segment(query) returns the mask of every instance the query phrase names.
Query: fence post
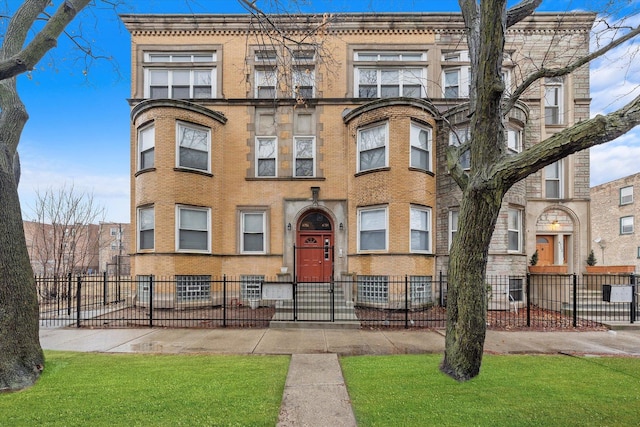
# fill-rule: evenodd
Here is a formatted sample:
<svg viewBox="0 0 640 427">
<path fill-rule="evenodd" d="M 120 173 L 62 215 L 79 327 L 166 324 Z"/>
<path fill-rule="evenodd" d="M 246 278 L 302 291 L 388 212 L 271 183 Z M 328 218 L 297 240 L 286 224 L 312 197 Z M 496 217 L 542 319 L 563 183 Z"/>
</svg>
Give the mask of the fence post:
<svg viewBox="0 0 640 427">
<path fill-rule="evenodd" d="M 154 275 L 150 275 L 149 282 L 149 327 L 152 328 L 153 326 L 153 315 L 154 285 Z"/>
<path fill-rule="evenodd" d="M 636 309 L 637 311 L 637 306 L 636 283 L 636 279 L 635 274 L 632 273 L 630 276 L 630 281 L 632 293 L 630 312 L 630 322 L 631 324 L 635 323 L 636 318 L 637 314 Z"/>
<path fill-rule="evenodd" d="M 441 270 L 439 273 L 439 291 L 440 307 L 444 307 L 444 303 L 443 284 L 443 274 Z"/>
<path fill-rule="evenodd" d="M 526 275 L 526 298 L 527 302 L 526 309 L 527 307 L 526 314 L 526 326 L 529 327 L 531 326 L 531 311 L 530 313 L 531 307 L 530 282 L 531 276 L 528 272 Z"/>
<path fill-rule="evenodd" d="M 572 277 L 573 293 L 573 320 L 572 320 L 574 329 L 576 326 L 577 328 L 577 306 L 578 308 L 577 299 L 577 274 L 573 273 Z"/>
<path fill-rule="evenodd" d="M 227 280 L 226 275 L 227 274 L 223 275 L 223 301 L 222 305 L 223 321 L 223 327 L 227 327 L 227 312 L 226 308 L 227 294 Z"/>
<path fill-rule="evenodd" d="M 104 272 L 103 273 L 103 304 L 105 307 L 108 303 L 108 290 L 107 275 L 106 271 Z"/>
<path fill-rule="evenodd" d="M 71 317 L 72 303 L 72 274 L 68 272 L 67 283 L 67 315 Z"/>
<path fill-rule="evenodd" d="M 409 299 L 408 292 L 409 288 L 408 283 L 408 277 L 409 276 L 405 275 L 405 323 L 404 328 L 408 330 L 409 317 L 408 319 L 409 307 Z"/>
<path fill-rule="evenodd" d="M 76 293 L 77 303 L 76 312 L 77 318 L 76 320 L 77 328 L 80 328 L 81 324 L 81 293 L 82 281 L 81 276 L 77 276 L 77 295 Z"/>
</svg>

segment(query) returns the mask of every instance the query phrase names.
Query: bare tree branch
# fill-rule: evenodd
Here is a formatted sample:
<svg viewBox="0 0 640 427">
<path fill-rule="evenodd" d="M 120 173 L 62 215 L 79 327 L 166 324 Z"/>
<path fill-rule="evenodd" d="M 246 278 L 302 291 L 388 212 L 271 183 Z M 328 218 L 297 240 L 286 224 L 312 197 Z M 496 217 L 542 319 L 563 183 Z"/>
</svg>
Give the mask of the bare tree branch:
<svg viewBox="0 0 640 427">
<path fill-rule="evenodd" d="M 537 8 L 542 2 L 542 0 L 524 0 L 510 8 L 507 12 L 507 23 L 506 21 L 507 28 L 512 26 L 519 22 L 523 19 L 531 15 Z"/>
<path fill-rule="evenodd" d="M 626 34 L 611 42 L 607 45 L 583 57 L 579 58 L 572 63 L 564 67 L 558 68 L 549 68 L 543 67 L 531 74 L 522 82 L 505 102 L 503 108 L 505 113 L 510 111 L 523 93 L 534 83 L 542 78 L 551 77 L 557 77 L 567 75 L 574 71 L 578 68 L 589 63 L 595 59 L 604 55 L 608 52 L 639 35 L 640 35 L 640 25 L 630 31 Z"/>
<path fill-rule="evenodd" d="M 74 19 L 78 12 L 86 6 L 91 0 L 65 0 L 58 8 L 45 25 L 28 44 L 24 49 L 20 48 L 26 39 L 27 32 L 39 14 L 43 12 L 49 1 L 45 0 L 26 0 L 10 22 L 5 41 L 2 48 L 0 66 L 0 80 L 13 77 L 32 69 L 43 57 L 47 52 L 56 46 L 58 37 L 63 33 L 66 26 Z M 9 37 L 10 32 L 13 37 Z"/>
</svg>

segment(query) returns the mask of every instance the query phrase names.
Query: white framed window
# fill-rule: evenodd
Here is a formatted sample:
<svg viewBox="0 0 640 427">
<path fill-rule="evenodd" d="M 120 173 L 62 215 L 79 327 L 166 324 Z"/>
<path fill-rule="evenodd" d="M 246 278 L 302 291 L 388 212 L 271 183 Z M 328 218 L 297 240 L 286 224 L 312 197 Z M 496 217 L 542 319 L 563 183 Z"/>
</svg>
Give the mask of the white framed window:
<svg viewBox="0 0 640 427">
<path fill-rule="evenodd" d="M 506 130 L 507 136 L 507 146 L 508 150 L 514 153 L 518 153 L 522 151 L 523 147 L 522 138 L 522 130 L 512 125 L 508 125 Z"/>
<path fill-rule="evenodd" d="M 293 96 L 297 99 L 309 99 L 315 97 L 315 72 L 313 67 L 297 67 L 293 69 L 292 77 L 293 79 Z"/>
<path fill-rule="evenodd" d="M 217 69 L 216 65 L 217 57 L 216 52 L 146 52 L 145 57 L 144 73 L 145 85 L 144 98 L 200 99 L 216 98 L 216 87 Z"/>
<path fill-rule="evenodd" d="M 261 299 L 262 295 L 261 290 L 261 286 L 265 279 L 265 275 L 240 275 L 241 289 L 241 299 L 245 301 L 252 300 L 257 300 Z"/>
<path fill-rule="evenodd" d="M 453 241 L 458 230 L 458 226 L 459 212 L 458 210 L 449 210 L 448 233 L 448 246 L 450 250 Z"/>
<path fill-rule="evenodd" d="M 257 69 L 255 72 L 255 98 L 270 99 L 276 98 L 277 94 L 276 90 L 278 77 L 276 67 L 271 68 Z"/>
<path fill-rule="evenodd" d="M 624 217 L 620 217 L 620 234 L 633 234 L 634 232 L 634 217 L 632 216 L 628 216 Z"/>
<path fill-rule="evenodd" d="M 470 137 L 470 129 L 467 127 L 458 127 L 453 129 L 449 133 L 449 145 L 453 146 L 458 147 L 469 141 Z M 459 161 L 460 166 L 465 170 L 470 170 L 470 150 L 466 150 L 460 154 Z"/>
<path fill-rule="evenodd" d="M 176 296 L 177 302 L 209 301 L 211 298 L 211 275 L 176 275 Z"/>
<path fill-rule="evenodd" d="M 294 137 L 295 151 L 295 156 L 294 177 L 311 177 L 315 176 L 315 138 L 311 136 L 299 136 Z"/>
<path fill-rule="evenodd" d="M 410 251 L 412 252 L 431 253 L 431 209 L 422 207 L 410 207 Z"/>
<path fill-rule="evenodd" d="M 256 137 L 256 177 L 277 177 L 277 137 L 266 136 L 264 137 Z"/>
<path fill-rule="evenodd" d="M 136 275 L 136 298 L 138 302 L 143 303 L 148 303 L 150 299 L 150 295 L 151 283 L 153 279 L 153 275 Z"/>
<path fill-rule="evenodd" d="M 142 170 L 152 168 L 154 167 L 155 145 L 155 127 L 153 123 L 138 130 L 138 147 L 137 145 L 138 153 L 138 170 Z"/>
<path fill-rule="evenodd" d="M 211 160 L 210 156 L 211 134 L 210 129 L 204 127 L 186 123 L 178 122 L 177 125 L 177 137 L 176 135 L 177 147 L 176 166 L 180 168 L 194 169 L 207 172 L 210 172 L 210 168 Z"/>
<path fill-rule="evenodd" d="M 383 168 L 388 165 L 388 152 L 387 148 L 388 140 L 388 125 L 385 123 L 363 128 L 358 130 L 358 172 L 361 172 L 374 169 Z"/>
<path fill-rule="evenodd" d="M 377 207 L 375 208 L 361 208 L 358 212 L 358 245 L 359 251 L 382 251 L 387 250 L 388 215 L 386 207 Z"/>
<path fill-rule="evenodd" d="M 468 51 L 453 51 L 451 52 L 444 52 L 442 56 L 442 63 L 443 67 L 442 82 L 443 94 L 444 98 L 465 98 L 469 97 L 471 80 L 471 70 L 470 65 L 463 65 L 453 64 L 449 65 L 446 63 L 458 62 L 468 64 L 470 61 Z"/>
<path fill-rule="evenodd" d="M 138 208 L 138 246 L 138 250 L 150 250 L 154 249 L 155 216 L 154 206 Z"/>
<path fill-rule="evenodd" d="M 410 143 L 411 147 L 410 162 L 411 167 L 428 171 L 432 170 L 431 160 L 432 144 L 432 133 L 430 128 L 412 123 L 410 131 Z"/>
<path fill-rule="evenodd" d="M 624 187 L 620 188 L 620 205 L 624 205 L 633 203 L 633 186 L 626 186 L 628 187 Z"/>
<path fill-rule="evenodd" d="M 562 161 L 561 160 L 546 166 L 544 170 L 545 180 L 545 197 L 552 199 L 560 199 L 564 197 L 563 167 Z"/>
<path fill-rule="evenodd" d="M 119 228 L 117 227 L 110 227 L 110 236 L 118 236 L 119 230 Z"/>
<path fill-rule="evenodd" d="M 255 211 L 253 212 L 241 212 L 241 233 L 240 252 L 247 254 L 262 254 L 266 253 L 266 213 Z"/>
<path fill-rule="evenodd" d="M 557 125 L 563 123 L 563 99 L 564 95 L 563 86 L 563 81 L 562 77 L 545 78 L 544 95 L 545 121 L 545 125 Z"/>
<path fill-rule="evenodd" d="M 432 276 L 409 276 L 410 296 L 412 305 L 419 305 L 426 304 L 432 302 Z"/>
<path fill-rule="evenodd" d="M 387 303 L 389 299 L 389 280 L 388 276 L 366 275 L 361 276 L 357 276 L 357 294 L 359 302 L 380 303 Z"/>
<path fill-rule="evenodd" d="M 522 211 L 518 209 L 510 208 L 508 210 L 508 252 L 522 252 Z"/>
<path fill-rule="evenodd" d="M 398 51 L 400 52 L 355 52 L 354 57 L 354 97 L 371 98 L 404 97 L 420 98 L 426 96 L 425 86 L 427 57 L 425 52 Z"/>
<path fill-rule="evenodd" d="M 177 224 L 176 243 L 177 251 L 196 252 L 202 252 L 206 253 L 210 252 L 210 209 L 206 208 L 186 206 L 176 206 L 177 216 Z"/>
</svg>

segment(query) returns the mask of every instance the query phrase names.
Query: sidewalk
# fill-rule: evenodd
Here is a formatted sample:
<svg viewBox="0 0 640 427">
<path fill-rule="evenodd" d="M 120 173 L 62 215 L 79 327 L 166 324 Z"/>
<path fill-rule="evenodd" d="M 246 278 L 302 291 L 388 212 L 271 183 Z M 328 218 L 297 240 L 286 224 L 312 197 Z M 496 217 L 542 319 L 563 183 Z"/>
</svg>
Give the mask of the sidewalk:
<svg viewBox="0 0 640 427">
<path fill-rule="evenodd" d="M 444 331 L 437 330 L 278 329 L 52 329 L 40 328 L 41 347 L 46 350 L 62 350 L 86 352 L 192 354 L 292 354 L 283 395 L 277 427 L 315 426 L 356 427 L 356 422 L 337 356 L 442 353 L 444 349 Z M 485 353 L 499 354 L 552 353 L 633 356 L 640 356 L 640 330 L 629 331 L 567 332 L 518 332 L 487 331 Z"/>
<path fill-rule="evenodd" d="M 402 330 L 277 329 L 109 329 L 41 328 L 40 337 L 42 348 L 50 350 L 127 353 L 137 352 L 150 353 L 267 354 L 303 354 L 334 353 L 340 356 L 369 354 L 373 355 L 439 353 L 444 352 L 444 330 Z M 490 331 L 486 333 L 485 352 L 495 354 L 544 353 L 566 353 L 640 356 L 640 330 L 618 331 L 568 332 Z"/>
</svg>

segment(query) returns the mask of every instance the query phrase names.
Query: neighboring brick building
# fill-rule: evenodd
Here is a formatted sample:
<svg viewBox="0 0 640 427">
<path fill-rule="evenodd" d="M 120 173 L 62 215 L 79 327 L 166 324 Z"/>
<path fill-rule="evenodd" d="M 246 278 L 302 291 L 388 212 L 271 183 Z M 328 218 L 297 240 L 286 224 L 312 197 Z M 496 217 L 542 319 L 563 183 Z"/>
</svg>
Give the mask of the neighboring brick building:
<svg viewBox="0 0 640 427">
<path fill-rule="evenodd" d="M 64 276 L 69 273 L 76 274 L 92 274 L 98 272 L 99 247 L 98 240 L 99 228 L 96 224 L 81 225 L 49 224 L 32 221 L 23 221 L 24 232 L 31 265 L 34 274 L 52 277 L 53 275 Z"/>
<path fill-rule="evenodd" d="M 460 13 L 398 13 L 394 14 L 337 14 L 322 36 L 324 51 L 332 53 L 331 61 L 324 61 L 311 49 L 293 46 L 287 50 L 265 42 L 249 15 L 122 15 L 123 20 L 132 37 L 131 147 L 132 265 L 133 274 L 168 276 L 275 276 L 283 267 L 300 278 L 322 281 L 358 276 L 359 296 L 375 302 L 387 298 L 386 276 L 407 275 L 424 283 L 446 268 L 450 241 L 457 229 L 457 211 L 462 195 L 446 172 L 445 147 L 465 139 L 468 124 L 469 60 Z M 529 256 L 545 241 L 543 263 L 567 265 L 569 271 L 581 272 L 589 247 L 589 156 L 586 150 L 550 166 L 517 185 L 507 194 L 490 249 L 488 275 L 525 275 Z M 564 78 L 554 78 L 531 86 L 505 120 L 509 150 L 517 152 L 589 116 L 589 69 L 585 65 Z M 537 14 L 509 30 L 503 71 L 508 91 L 546 59 L 547 67 L 587 53 L 594 14 Z M 319 22 L 323 16 L 299 15 L 300 29 L 308 22 Z"/>
<path fill-rule="evenodd" d="M 605 183 L 591 188 L 591 218 L 592 236 L 591 245 L 599 265 L 608 265 L 613 266 L 623 265 L 636 266 L 636 271 L 640 271 L 640 236 L 635 228 L 635 218 L 640 218 L 640 205 L 636 199 L 640 186 L 640 173 Z"/>
<path fill-rule="evenodd" d="M 131 243 L 130 230 L 130 224 L 126 223 L 102 222 L 99 225 L 99 264 L 100 272 L 105 272 L 109 275 L 130 275 L 129 249 Z"/>
</svg>

